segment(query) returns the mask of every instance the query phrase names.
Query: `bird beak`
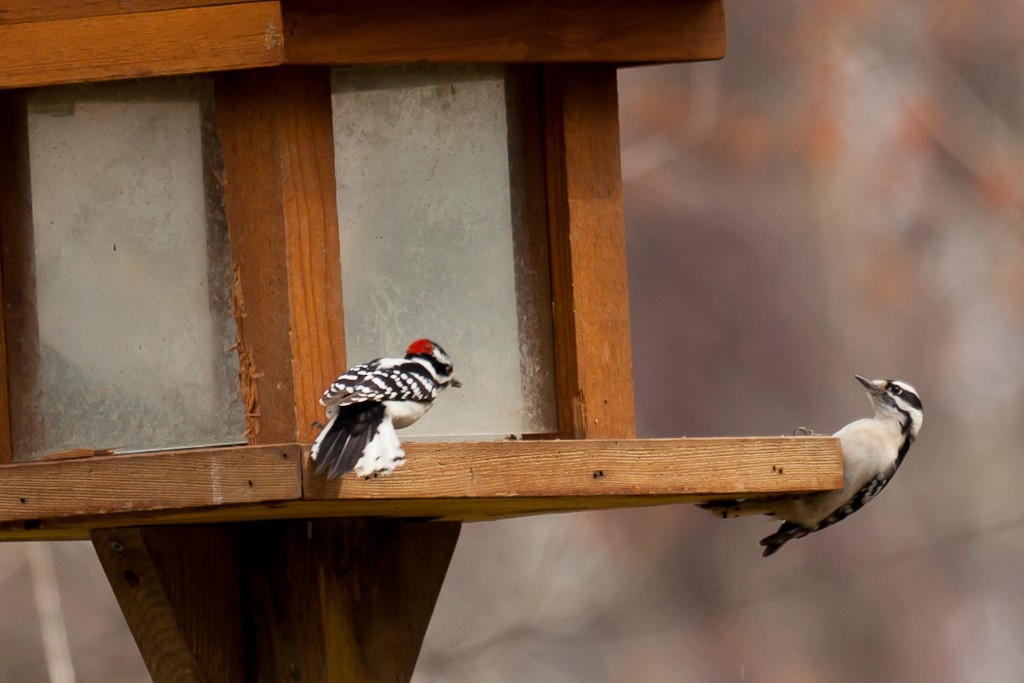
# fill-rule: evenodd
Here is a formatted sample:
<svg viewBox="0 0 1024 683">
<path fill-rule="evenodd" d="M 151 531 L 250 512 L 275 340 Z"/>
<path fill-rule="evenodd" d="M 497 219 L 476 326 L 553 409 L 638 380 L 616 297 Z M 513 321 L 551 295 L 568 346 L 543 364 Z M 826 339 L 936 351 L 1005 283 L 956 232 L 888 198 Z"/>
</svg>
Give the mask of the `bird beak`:
<svg viewBox="0 0 1024 683">
<path fill-rule="evenodd" d="M 884 383 L 882 380 L 872 381 L 856 374 L 855 377 L 872 395 L 878 395 L 884 391 Z"/>
<path fill-rule="evenodd" d="M 457 379 L 453 378 L 450 382 L 450 386 L 454 388 L 462 388 L 463 386 L 462 382 Z"/>
</svg>

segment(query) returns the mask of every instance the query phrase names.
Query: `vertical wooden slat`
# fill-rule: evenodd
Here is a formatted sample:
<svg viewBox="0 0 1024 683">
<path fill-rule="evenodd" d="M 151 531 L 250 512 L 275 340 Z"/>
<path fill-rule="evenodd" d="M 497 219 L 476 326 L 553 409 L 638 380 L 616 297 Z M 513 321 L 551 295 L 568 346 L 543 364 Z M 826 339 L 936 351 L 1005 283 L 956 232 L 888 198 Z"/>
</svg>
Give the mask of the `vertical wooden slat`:
<svg viewBox="0 0 1024 683">
<path fill-rule="evenodd" d="M 236 296 L 245 313 L 239 324 L 243 371 L 243 396 L 256 392 L 249 425 L 251 444 L 313 440 L 316 434 L 315 421 L 324 419 L 318 400 L 322 390 L 345 368 L 338 237 L 328 70 L 312 67 L 238 72 L 218 77 L 216 98 L 217 120 L 225 166 L 225 199 L 236 279 Z"/>
<path fill-rule="evenodd" d="M 554 65 L 544 69 L 544 109 L 549 229 L 551 237 L 553 294 L 560 432 L 567 438 L 632 438 L 635 434 L 635 422 L 619 140 L 616 70 L 612 65 Z"/>
<path fill-rule="evenodd" d="M 0 92 L 0 215 L 0 300 L 3 304 L 3 323 L 0 327 L 0 463 L 13 461 L 14 447 L 12 424 L 15 415 L 21 416 L 20 428 L 26 437 L 40 428 L 41 416 L 32 416 L 28 402 L 32 394 L 31 389 L 39 360 L 38 324 L 36 318 L 32 237 L 31 193 L 26 102 L 23 91 Z"/>
</svg>

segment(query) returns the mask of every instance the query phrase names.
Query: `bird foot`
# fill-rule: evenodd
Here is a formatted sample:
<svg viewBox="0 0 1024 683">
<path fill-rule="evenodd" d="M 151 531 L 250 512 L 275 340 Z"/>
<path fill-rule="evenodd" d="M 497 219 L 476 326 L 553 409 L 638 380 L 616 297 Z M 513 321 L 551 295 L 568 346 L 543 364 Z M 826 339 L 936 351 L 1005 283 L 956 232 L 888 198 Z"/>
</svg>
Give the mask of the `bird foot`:
<svg viewBox="0 0 1024 683">
<path fill-rule="evenodd" d="M 364 479 L 376 478 L 393 474 L 396 469 L 406 463 L 405 451 L 400 449 L 394 454 L 390 458 L 380 457 L 375 460 L 371 467 L 367 468 L 356 468 L 357 475 Z"/>
</svg>

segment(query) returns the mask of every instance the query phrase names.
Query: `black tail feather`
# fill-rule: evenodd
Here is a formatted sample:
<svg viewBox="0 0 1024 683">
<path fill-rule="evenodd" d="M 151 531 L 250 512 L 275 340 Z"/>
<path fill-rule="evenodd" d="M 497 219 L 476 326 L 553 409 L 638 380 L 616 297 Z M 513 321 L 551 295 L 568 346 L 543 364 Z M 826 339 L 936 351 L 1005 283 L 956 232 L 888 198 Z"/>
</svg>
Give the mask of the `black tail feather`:
<svg viewBox="0 0 1024 683">
<path fill-rule="evenodd" d="M 376 433 L 384 417 L 384 405 L 376 402 L 364 402 L 341 408 L 336 418 L 327 427 L 319 446 L 314 474 L 319 475 L 326 471 L 330 479 L 338 478 L 351 471 L 362 456 L 366 446 Z"/>
<path fill-rule="evenodd" d="M 801 526 L 790 522 L 784 522 L 776 532 L 760 540 L 760 545 L 765 546 L 761 557 L 767 557 L 775 553 L 788 541 L 806 536 L 811 531 Z"/>
</svg>

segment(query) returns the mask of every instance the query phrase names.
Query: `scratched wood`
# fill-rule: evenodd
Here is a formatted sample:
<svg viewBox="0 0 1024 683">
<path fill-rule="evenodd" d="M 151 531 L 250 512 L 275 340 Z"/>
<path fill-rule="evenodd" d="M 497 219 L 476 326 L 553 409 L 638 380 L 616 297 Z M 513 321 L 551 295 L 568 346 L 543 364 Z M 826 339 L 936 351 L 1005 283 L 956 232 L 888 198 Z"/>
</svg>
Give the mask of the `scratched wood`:
<svg viewBox="0 0 1024 683">
<path fill-rule="evenodd" d="M 289 518 L 348 516 L 412 517 L 472 521 L 557 512 L 700 502 L 735 495 L 752 497 L 840 488 L 843 479 L 839 442 L 831 437 L 750 437 L 746 438 L 600 441 L 405 443 L 409 461 L 392 476 L 363 480 L 352 474 L 334 482 L 311 476 L 306 462 L 304 495 L 298 492 L 298 464 L 290 463 L 294 473 L 290 493 L 282 481 L 271 503 L 243 499 L 249 480 L 241 477 L 276 465 L 253 457 L 251 453 L 297 453 L 299 447 L 222 449 L 156 460 L 160 455 L 129 455 L 0 466 L 0 540 L 82 539 L 90 528 L 162 524 L 197 524 Z M 233 486 L 220 485 L 221 497 L 232 493 L 231 503 L 212 507 L 213 479 L 190 470 L 209 468 L 209 460 L 228 450 L 236 455 L 221 462 L 223 471 L 238 470 Z M 86 469 L 91 462 L 110 469 Z M 51 476 L 37 477 L 32 471 L 46 471 Z M 168 488 L 167 482 L 186 482 Z M 43 490 L 44 480 L 54 483 Z"/>
<path fill-rule="evenodd" d="M 239 322 L 240 336 L 254 372 L 243 378 L 243 391 L 258 390 L 248 436 L 251 443 L 311 442 L 318 433 L 313 421 L 325 419 L 318 396 L 345 367 L 339 243 L 336 203 L 329 77 L 327 68 L 287 67 L 221 75 L 216 86 L 217 127 L 223 144 L 226 209 L 237 282 L 236 303 L 245 307 Z"/>
<path fill-rule="evenodd" d="M 637 0 L 627 3 L 610 0 L 562 0 L 558 2 L 521 0 L 469 4 L 456 0 L 433 0 L 424 3 L 411 0 L 384 0 L 376 2 L 357 0 L 301 0 L 284 4 L 288 32 L 286 47 L 289 63 L 346 64 L 488 62 L 666 62 L 720 59 L 725 53 L 724 13 L 722 0 Z"/>
<path fill-rule="evenodd" d="M 0 520 L 35 520 L 58 517 L 98 515 L 296 499 L 301 495 L 300 457 L 298 446 L 271 446 L 267 447 L 238 447 L 203 450 L 103 456 L 70 460 L 41 461 L 0 465 Z"/>
<path fill-rule="evenodd" d="M 635 419 L 622 190 L 620 163 L 616 69 L 606 65 L 551 66 L 542 70 L 548 195 L 548 218 L 551 246 L 554 323 L 560 434 L 575 438 L 629 438 L 635 436 Z"/>
<path fill-rule="evenodd" d="M 276 2 L 252 2 L 238 4 L 0 25 L 0 88 L 6 88 L 225 70 L 280 64 L 284 60 L 280 5 Z"/>
</svg>

